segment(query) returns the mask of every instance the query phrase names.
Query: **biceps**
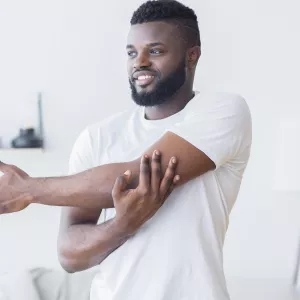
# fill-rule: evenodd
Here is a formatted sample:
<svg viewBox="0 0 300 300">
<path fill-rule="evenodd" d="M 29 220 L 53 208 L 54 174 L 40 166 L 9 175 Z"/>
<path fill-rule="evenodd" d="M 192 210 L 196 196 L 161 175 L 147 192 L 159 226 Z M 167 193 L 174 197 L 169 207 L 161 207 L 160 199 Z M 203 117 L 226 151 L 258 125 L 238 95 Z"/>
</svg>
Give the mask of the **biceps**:
<svg viewBox="0 0 300 300">
<path fill-rule="evenodd" d="M 165 171 L 170 159 L 174 156 L 178 159 L 178 163 L 177 172 L 181 177 L 180 184 L 185 183 L 211 170 L 214 170 L 216 166 L 212 160 L 203 152 L 179 136 L 171 132 L 168 132 L 159 140 L 144 152 L 151 157 L 154 150 L 159 150 L 162 155 L 162 165 L 163 171 Z"/>
</svg>

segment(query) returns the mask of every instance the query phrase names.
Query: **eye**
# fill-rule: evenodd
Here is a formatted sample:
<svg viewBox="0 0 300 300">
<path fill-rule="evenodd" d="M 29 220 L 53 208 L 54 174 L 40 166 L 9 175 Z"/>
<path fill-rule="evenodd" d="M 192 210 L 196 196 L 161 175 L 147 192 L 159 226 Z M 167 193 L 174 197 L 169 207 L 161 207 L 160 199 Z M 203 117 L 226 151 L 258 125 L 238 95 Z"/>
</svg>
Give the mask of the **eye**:
<svg viewBox="0 0 300 300">
<path fill-rule="evenodd" d="M 136 56 L 136 51 L 128 51 L 127 53 L 129 57 L 132 57 Z"/>
<path fill-rule="evenodd" d="M 152 49 L 151 48 L 150 53 L 156 55 L 161 54 L 164 52 L 162 50 L 158 49 Z"/>
</svg>

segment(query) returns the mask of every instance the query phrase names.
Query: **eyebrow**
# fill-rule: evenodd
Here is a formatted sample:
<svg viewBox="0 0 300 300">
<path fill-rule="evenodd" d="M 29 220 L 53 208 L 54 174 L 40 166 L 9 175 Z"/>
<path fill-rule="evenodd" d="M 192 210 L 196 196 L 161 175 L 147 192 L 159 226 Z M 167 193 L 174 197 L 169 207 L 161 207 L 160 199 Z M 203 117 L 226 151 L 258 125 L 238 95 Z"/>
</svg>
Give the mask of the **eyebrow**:
<svg viewBox="0 0 300 300">
<path fill-rule="evenodd" d="M 155 43 L 151 43 L 147 44 L 148 47 L 163 46 L 164 44 L 160 42 L 153 42 Z M 126 47 L 126 49 L 130 49 L 135 48 L 132 44 L 128 44 Z"/>
</svg>

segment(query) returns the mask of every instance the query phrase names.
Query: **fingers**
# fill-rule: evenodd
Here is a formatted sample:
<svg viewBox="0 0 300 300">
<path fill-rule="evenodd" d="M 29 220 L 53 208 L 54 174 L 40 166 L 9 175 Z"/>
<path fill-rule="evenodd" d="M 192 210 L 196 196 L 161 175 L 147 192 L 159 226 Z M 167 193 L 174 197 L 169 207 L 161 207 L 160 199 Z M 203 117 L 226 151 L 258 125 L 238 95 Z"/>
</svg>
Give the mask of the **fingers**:
<svg viewBox="0 0 300 300">
<path fill-rule="evenodd" d="M 128 170 L 122 175 L 117 178 L 113 187 L 112 192 L 112 197 L 115 199 L 119 199 L 122 193 L 125 191 L 128 184 L 130 180 L 131 175 L 131 171 Z"/>
<path fill-rule="evenodd" d="M 151 173 L 150 169 L 149 158 L 147 155 L 145 155 L 141 158 L 140 171 L 139 186 L 139 190 L 141 193 L 142 194 L 146 194 L 149 192 L 150 182 L 150 177 Z"/>
<path fill-rule="evenodd" d="M 161 161 L 161 156 L 159 151 L 155 150 L 153 153 L 151 164 L 151 182 L 152 192 L 154 193 L 158 193 L 159 191 L 160 183 L 162 178 Z"/>
<path fill-rule="evenodd" d="M 172 189 L 172 187 L 175 177 L 175 173 L 177 165 L 177 159 L 174 157 L 172 157 L 169 162 L 167 169 L 161 183 L 160 188 L 160 195 L 162 195 L 164 199 L 167 194 L 170 188 Z"/>
<path fill-rule="evenodd" d="M 170 187 L 164 197 L 163 201 L 165 201 L 173 191 L 178 183 L 179 183 L 180 179 L 180 176 L 178 175 L 177 174 L 174 178 L 173 182 L 170 186 Z"/>
</svg>

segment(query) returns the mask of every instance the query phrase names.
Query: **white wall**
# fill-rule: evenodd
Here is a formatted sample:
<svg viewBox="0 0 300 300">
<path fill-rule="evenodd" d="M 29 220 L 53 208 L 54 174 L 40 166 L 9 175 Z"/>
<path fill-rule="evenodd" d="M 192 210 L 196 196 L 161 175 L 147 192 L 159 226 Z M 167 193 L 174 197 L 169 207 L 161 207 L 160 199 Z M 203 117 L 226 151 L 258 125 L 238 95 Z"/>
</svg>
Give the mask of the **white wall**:
<svg viewBox="0 0 300 300">
<path fill-rule="evenodd" d="M 232 213 L 230 226 L 225 246 L 225 268 L 229 275 L 249 277 L 291 277 L 300 225 L 299 215 L 300 203 L 296 195 L 280 195 L 273 192 L 270 184 L 274 160 L 274 145 L 279 118 L 284 116 L 299 117 L 300 107 L 299 101 L 300 93 L 298 89 L 300 64 L 300 20 L 298 16 L 300 5 L 299 0 L 254 0 L 250 1 L 228 0 L 191 0 L 183 2 L 192 6 L 198 14 L 202 36 L 203 54 L 198 70 L 196 81 L 197 89 L 208 88 L 238 92 L 247 98 L 252 112 L 254 136 L 252 155 L 237 204 Z M 35 122 L 34 102 L 36 93 L 42 90 L 44 97 L 44 106 L 46 145 L 46 152 L 33 155 L 21 152 L 8 153 L 0 150 L 1 157 L 22 167 L 35 176 L 49 176 L 66 174 L 69 151 L 77 135 L 87 124 L 101 119 L 132 104 L 129 99 L 125 63 L 126 58 L 124 48 L 130 15 L 142 1 L 112 1 L 54 0 L 50 1 L 26 0 L 0 1 L 0 100 L 1 108 L 0 133 L 6 144 L 17 132 L 18 127 L 31 121 Z M 23 212 L 0 217 L 0 272 L 34 266 L 59 267 L 56 258 L 56 237 L 60 209 L 48 207 L 33 206 Z"/>
</svg>

